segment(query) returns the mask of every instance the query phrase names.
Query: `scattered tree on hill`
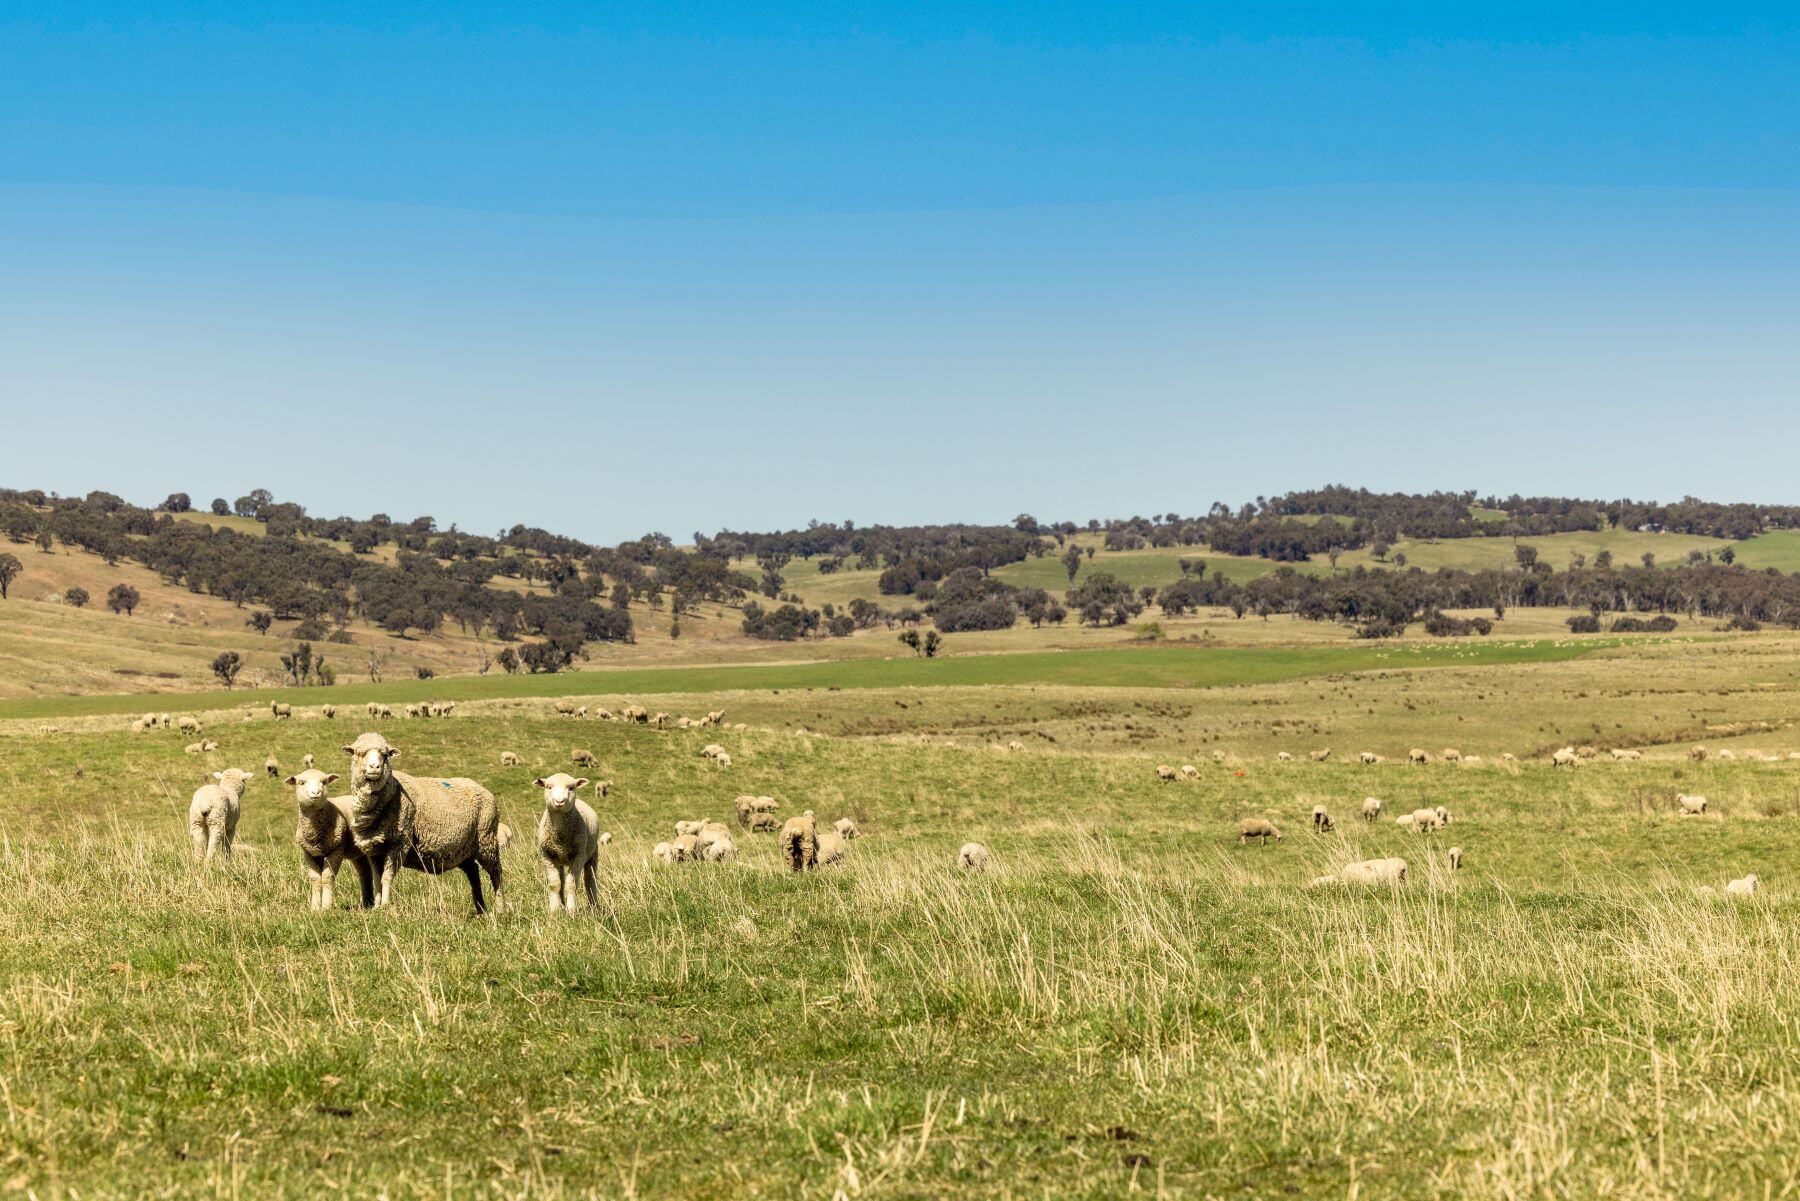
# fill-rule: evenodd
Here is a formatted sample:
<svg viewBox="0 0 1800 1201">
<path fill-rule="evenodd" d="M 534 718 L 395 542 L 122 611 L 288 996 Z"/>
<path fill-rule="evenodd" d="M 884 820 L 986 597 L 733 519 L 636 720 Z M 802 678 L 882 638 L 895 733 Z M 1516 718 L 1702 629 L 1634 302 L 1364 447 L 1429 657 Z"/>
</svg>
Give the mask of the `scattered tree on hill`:
<svg viewBox="0 0 1800 1201">
<path fill-rule="evenodd" d="M 22 565 L 16 556 L 7 553 L 0 555 L 0 599 L 5 599 L 8 595 L 11 584 L 18 577 L 22 570 Z"/>
<path fill-rule="evenodd" d="M 48 527 L 40 530 L 36 536 L 35 541 L 41 551 L 47 554 L 53 551 L 53 537 Z"/>
<path fill-rule="evenodd" d="M 942 646 L 943 640 L 936 630 L 927 630 L 925 634 L 920 647 L 925 658 L 934 658 Z"/>
<path fill-rule="evenodd" d="M 1613 555 L 1611 550 L 1603 549 L 1596 553 L 1594 562 L 1596 569 L 1603 571 L 1612 569 L 1613 563 Z"/>
<path fill-rule="evenodd" d="M 241 656 L 236 651 L 226 651 L 219 654 L 212 662 L 211 669 L 228 690 L 232 688 L 242 666 Z"/>
<path fill-rule="evenodd" d="M 226 516 L 230 514 L 231 508 L 228 502 L 223 498 L 215 498 L 210 505 L 210 510 L 213 515 L 218 516 Z"/>
<path fill-rule="evenodd" d="M 1654 552 L 1645 552 L 1641 557 L 1642 565 L 1647 569 L 1654 568 L 1656 560 Z"/>
<path fill-rule="evenodd" d="M 522 664 L 517 653 L 512 647 L 504 647 L 496 657 L 496 661 L 507 675 L 517 674 Z"/>
<path fill-rule="evenodd" d="M 918 631 L 914 629 L 908 629 L 897 635 L 897 640 L 911 649 L 916 654 L 920 653 L 921 647 L 921 639 Z"/>
<path fill-rule="evenodd" d="M 107 596 L 107 605 L 111 611 L 131 616 L 141 600 L 138 590 L 128 584 L 120 583 L 112 587 Z"/>
<path fill-rule="evenodd" d="M 256 631 L 260 635 L 267 635 L 273 624 L 273 614 L 267 611 L 258 610 L 253 612 L 246 620 L 245 624 Z"/>
<path fill-rule="evenodd" d="M 84 607 L 90 602 L 90 595 L 85 589 L 79 586 L 74 586 L 64 591 L 64 602 L 78 609 Z"/>
<path fill-rule="evenodd" d="M 1060 559 L 1066 571 L 1069 583 L 1072 587 L 1082 562 L 1082 553 L 1080 548 L 1072 544 Z"/>
<path fill-rule="evenodd" d="M 169 495 L 163 503 L 162 509 L 171 513 L 182 513 L 189 512 L 192 508 L 191 496 L 184 492 L 177 492 Z"/>
<path fill-rule="evenodd" d="M 435 677 L 435 672 L 430 666 L 420 665 L 415 668 L 416 678 L 421 681 L 429 680 Z"/>
<path fill-rule="evenodd" d="M 1518 565 L 1522 570 L 1529 571 L 1535 566 L 1538 560 L 1538 549 L 1534 546 L 1523 544 L 1519 544 L 1514 546 L 1514 556 Z"/>
<path fill-rule="evenodd" d="M 1719 558 L 1725 565 L 1729 566 L 1733 564 L 1736 557 L 1736 553 L 1734 547 L 1728 545 L 1720 549 L 1718 553 Z"/>
</svg>

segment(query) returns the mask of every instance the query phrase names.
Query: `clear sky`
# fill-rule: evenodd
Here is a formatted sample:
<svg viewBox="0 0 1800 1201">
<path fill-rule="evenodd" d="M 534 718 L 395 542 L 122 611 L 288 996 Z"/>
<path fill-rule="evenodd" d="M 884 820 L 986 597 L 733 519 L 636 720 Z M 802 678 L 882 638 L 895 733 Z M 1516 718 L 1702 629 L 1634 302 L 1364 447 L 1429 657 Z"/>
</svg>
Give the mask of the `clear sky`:
<svg viewBox="0 0 1800 1201">
<path fill-rule="evenodd" d="M 423 513 L 485 533 L 519 520 L 596 540 L 831 521 L 1042 520 L 1179 511 L 1332 481 L 1388 488 L 1800 501 L 1800 23 L 1792 6 L 1231 4 L 847 4 L 57 3 L 0 0 L 0 483 L 153 500 L 180 488 L 202 501 L 263 486 L 320 514 Z"/>
</svg>

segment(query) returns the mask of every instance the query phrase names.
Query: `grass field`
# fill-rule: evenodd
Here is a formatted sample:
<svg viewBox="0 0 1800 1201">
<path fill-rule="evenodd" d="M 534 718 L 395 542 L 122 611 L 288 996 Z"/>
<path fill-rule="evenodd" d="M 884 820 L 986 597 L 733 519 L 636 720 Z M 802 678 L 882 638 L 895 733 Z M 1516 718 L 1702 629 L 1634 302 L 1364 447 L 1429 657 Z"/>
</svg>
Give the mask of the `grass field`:
<svg viewBox="0 0 1800 1201">
<path fill-rule="evenodd" d="M 880 674 L 751 691 L 715 668 L 514 678 L 448 720 L 389 723 L 406 770 L 482 779 L 522 838 L 506 851 L 507 910 L 472 919 L 463 883 L 406 874 L 392 910 L 307 913 L 288 790 L 261 776 L 250 786 L 234 864 L 201 872 L 185 861 L 180 818 L 203 770 L 314 754 L 333 767 L 363 720 L 208 719 L 222 750 L 200 760 L 175 732 L 131 736 L 116 718 L 80 718 L 53 736 L 20 719 L 0 723 L 0 1021 L 7 1188 L 24 1196 L 904 1196 L 1733 1197 L 1779 1195 L 1800 1169 L 1787 1129 L 1800 1117 L 1800 907 L 1787 866 L 1800 810 L 1800 762 L 1688 762 L 1689 746 L 1799 750 L 1800 640 L 1758 637 L 1384 648 L 1163 648 L 812 667 Z M 543 913 L 531 839 L 536 775 L 566 766 L 571 745 L 594 750 L 606 779 L 601 912 L 556 919 Z M 742 835 L 739 864 L 662 866 L 647 854 L 680 817 L 723 816 L 743 791 L 861 823 L 846 864 L 799 877 L 780 870 L 772 835 Z M 751 728 L 699 735 L 558 718 L 527 689 L 631 674 L 644 696 L 691 713 L 724 706 Z M 1406 857 L 1411 881 L 1397 892 L 1306 888 L 1351 857 Z M 1397 813 L 1444 803 L 1454 816 L 1444 834 L 1420 836 L 1351 816 L 1367 794 Z M 1644 762 L 1552 770 L 1542 753 L 1565 740 L 1644 746 Z M 1479 766 L 1399 763 L 1409 744 L 1483 754 Z M 1237 845 L 1236 821 L 1269 815 L 1288 836 L 1270 847 Z M 1749 871 L 1769 885 L 1749 904 L 1696 895 Z M 987 876 L 954 871 L 955 848 L 974 837 L 994 850 Z M 1155 763 L 1199 763 L 1198 783 L 1158 784 Z M 1709 817 L 1675 818 L 1674 795 L 1707 794 Z M 731 751 L 728 772 L 695 753 L 709 739 Z M 1338 816 L 1333 835 L 1307 829 L 1315 803 Z M 1374 769 L 1344 761 L 1363 748 L 1391 756 Z"/>
<path fill-rule="evenodd" d="M 1734 544 L 1738 562 L 1748 567 L 1759 570 L 1771 568 L 1790 574 L 1800 570 L 1800 530 L 1776 530 Z"/>
</svg>

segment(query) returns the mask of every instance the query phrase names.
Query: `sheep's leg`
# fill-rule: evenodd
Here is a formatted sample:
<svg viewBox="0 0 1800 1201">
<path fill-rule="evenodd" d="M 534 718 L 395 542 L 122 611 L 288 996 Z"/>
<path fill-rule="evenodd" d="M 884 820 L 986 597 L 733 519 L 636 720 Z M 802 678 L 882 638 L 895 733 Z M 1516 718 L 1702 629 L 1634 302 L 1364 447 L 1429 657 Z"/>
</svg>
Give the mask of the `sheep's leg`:
<svg viewBox="0 0 1800 1201">
<path fill-rule="evenodd" d="M 475 912 L 478 916 L 486 913 L 487 909 L 482 892 L 480 870 L 474 861 L 470 859 L 463 862 L 460 866 L 470 884 Z"/>
<path fill-rule="evenodd" d="M 334 892 L 335 880 L 342 861 L 340 857 L 329 857 L 324 860 L 320 875 L 320 888 L 321 894 L 319 908 L 327 911 L 334 908 L 335 899 Z"/>
<path fill-rule="evenodd" d="M 374 907 L 385 907 L 389 904 L 394 876 L 399 864 L 399 855 L 389 847 L 383 846 L 370 854 L 372 870 L 378 878 Z"/>
<path fill-rule="evenodd" d="M 361 906 L 366 909 L 373 908 L 375 904 L 374 881 L 372 869 L 366 856 L 358 855 L 352 857 L 352 863 L 358 877 Z"/>
<path fill-rule="evenodd" d="M 502 867 L 497 848 L 492 857 L 481 860 L 481 867 L 486 871 L 493 895 L 493 910 L 497 914 L 503 910 L 502 892 Z"/>
<path fill-rule="evenodd" d="M 198 862 L 204 862 L 207 844 L 207 838 L 204 824 L 197 822 L 192 822 L 189 828 L 193 857 Z"/>
<path fill-rule="evenodd" d="M 583 865 L 582 876 L 589 907 L 595 910 L 600 908 L 597 887 L 597 871 L 595 859 L 591 858 Z"/>
<path fill-rule="evenodd" d="M 208 820 L 206 834 L 206 844 L 203 864 L 210 864 L 215 855 L 221 853 L 221 849 L 224 839 L 222 824 L 215 820 Z M 223 852 L 228 855 L 228 851 Z"/>
<path fill-rule="evenodd" d="M 561 907 L 562 879 L 562 869 L 554 863 L 546 866 L 547 909 L 551 912 L 558 912 Z"/>
<path fill-rule="evenodd" d="M 563 872 L 561 891 L 561 902 L 564 910 L 571 913 L 575 912 L 575 901 L 578 873 L 572 865 Z"/>
<path fill-rule="evenodd" d="M 319 862 L 309 857 L 306 862 L 306 872 L 309 884 L 309 909 L 316 911 L 320 908 L 321 874 Z"/>
</svg>

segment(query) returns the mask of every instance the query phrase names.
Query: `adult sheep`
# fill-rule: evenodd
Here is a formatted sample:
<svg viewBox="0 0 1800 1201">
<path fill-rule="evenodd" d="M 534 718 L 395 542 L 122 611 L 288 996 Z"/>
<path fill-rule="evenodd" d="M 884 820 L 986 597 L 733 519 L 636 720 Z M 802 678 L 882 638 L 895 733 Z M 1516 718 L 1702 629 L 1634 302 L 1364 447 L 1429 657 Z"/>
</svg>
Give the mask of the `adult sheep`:
<svg viewBox="0 0 1800 1201">
<path fill-rule="evenodd" d="M 1338 877 L 1343 883 L 1349 884 L 1398 886 L 1404 884 L 1407 878 L 1407 866 L 1404 858 L 1392 857 L 1388 858 L 1351 862 L 1339 870 Z"/>
<path fill-rule="evenodd" d="M 1309 752 L 1309 758 L 1314 762 L 1324 762 L 1330 759 L 1331 753 L 1330 747 Z"/>
<path fill-rule="evenodd" d="M 1445 748 L 1441 753 L 1441 758 L 1446 762 L 1460 762 L 1462 757 L 1460 750 L 1453 748 Z"/>
<path fill-rule="evenodd" d="M 1239 824 L 1238 840 L 1241 845 L 1256 837 L 1265 845 L 1270 838 L 1281 841 L 1284 835 L 1268 820 L 1264 818 L 1245 818 Z"/>
<path fill-rule="evenodd" d="M 1708 810 L 1707 797 L 1699 795 L 1679 795 L 1677 799 L 1680 816 L 1693 816 L 1705 814 Z"/>
<path fill-rule="evenodd" d="M 1324 805 L 1320 804 L 1314 806 L 1311 816 L 1312 823 L 1316 833 L 1322 833 L 1331 832 L 1334 828 L 1334 821 Z"/>
<path fill-rule="evenodd" d="M 1691 761 L 1698 762 L 1706 760 L 1708 756 L 1708 752 L 1706 747 L 1702 745 L 1696 745 L 1691 748 L 1688 755 Z"/>
<path fill-rule="evenodd" d="M 1552 763 L 1555 768 L 1573 768 L 1579 765 L 1580 760 L 1573 747 L 1565 747 L 1555 752 L 1552 756 Z"/>
<path fill-rule="evenodd" d="M 817 866 L 819 843 L 816 820 L 813 811 L 807 810 L 803 814 L 789 819 L 783 824 L 780 834 L 780 845 L 783 856 L 792 871 L 800 872 Z"/>
<path fill-rule="evenodd" d="M 277 719 L 291 719 L 293 712 L 291 703 L 271 702 L 270 707 L 273 717 Z"/>
<path fill-rule="evenodd" d="M 1759 877 L 1752 873 L 1742 878 L 1733 880 L 1726 884 L 1723 891 L 1726 895 L 1743 898 L 1747 898 L 1753 895 L 1760 887 Z"/>
<path fill-rule="evenodd" d="M 1429 756 L 1425 750 L 1418 748 L 1411 748 L 1408 753 L 1408 760 L 1410 764 L 1417 765 L 1423 765 L 1429 762 Z"/>
<path fill-rule="evenodd" d="M 1367 797 L 1362 801 L 1361 812 L 1363 819 L 1367 822 L 1373 822 L 1379 817 L 1382 807 L 1382 802 L 1378 798 Z"/>
<path fill-rule="evenodd" d="M 501 766 L 519 766 L 521 761 L 518 754 L 509 750 L 501 752 L 499 759 Z"/>
<path fill-rule="evenodd" d="M 1200 774 L 1198 770 L 1195 766 L 1190 764 L 1181 766 L 1180 773 L 1181 777 L 1186 780 L 1197 780 Z"/>
<path fill-rule="evenodd" d="M 1156 768 L 1156 774 L 1159 781 L 1167 782 L 1175 780 L 1177 776 L 1175 769 L 1167 765 L 1158 765 Z"/>
<path fill-rule="evenodd" d="M 1382 756 L 1372 752 L 1364 751 L 1359 756 L 1360 762 L 1365 765 L 1377 765 L 1382 762 Z"/>
<path fill-rule="evenodd" d="M 970 872 L 986 872 L 990 865 L 991 858 L 989 850 L 984 844 L 972 841 L 966 843 L 960 848 L 957 859 L 957 865 L 959 869 Z"/>
<path fill-rule="evenodd" d="M 254 773 L 240 769 L 230 768 L 212 774 L 213 783 L 204 785 L 193 794 L 188 815 L 188 828 L 195 858 L 209 865 L 215 854 L 227 860 L 231 858 L 244 792 Z"/>
<path fill-rule="evenodd" d="M 177 727 L 180 732 L 187 733 L 202 733 L 203 727 L 198 719 L 188 715 L 184 715 L 177 721 Z"/>
<path fill-rule="evenodd" d="M 597 767 L 597 757 L 589 750 L 581 748 L 573 748 L 571 754 L 571 761 L 575 766 Z"/>
<path fill-rule="evenodd" d="M 320 714 L 323 719 L 330 720 L 334 720 L 337 712 L 335 705 L 329 704 L 325 704 L 320 707 Z"/>
<path fill-rule="evenodd" d="M 394 771 L 390 761 L 399 754 L 379 733 L 366 733 L 342 749 L 352 757 L 350 820 L 356 846 L 368 859 L 377 883 L 377 907 L 390 903 L 394 878 L 402 865 L 434 875 L 460 868 L 469 882 L 476 912 L 486 913 L 480 874 L 485 870 L 493 890 L 495 910 L 502 906 L 502 887 L 498 808 L 492 793 L 472 780 L 461 778 L 440 779 L 415 777 Z"/>
</svg>

